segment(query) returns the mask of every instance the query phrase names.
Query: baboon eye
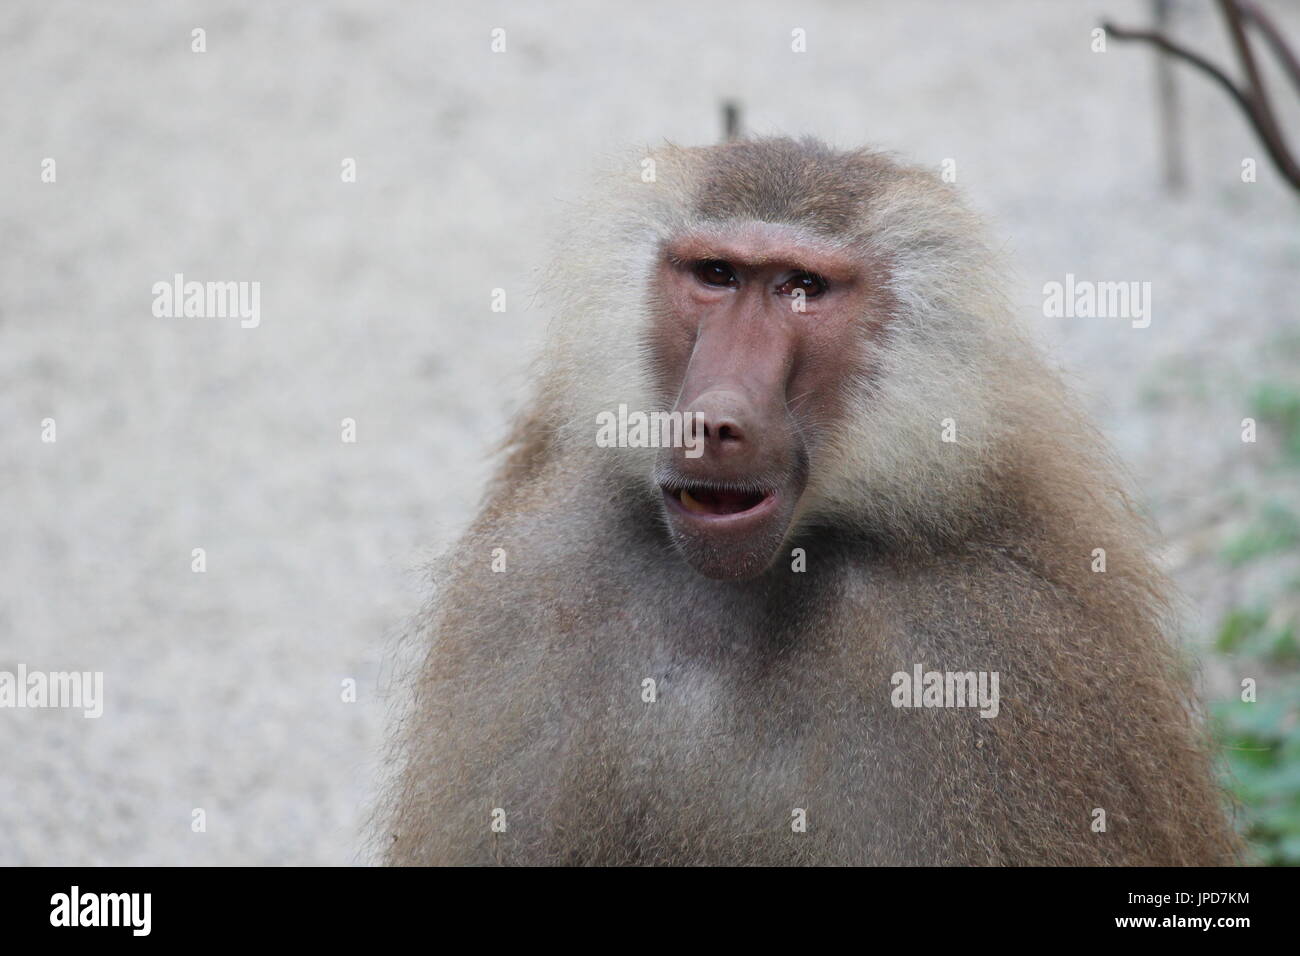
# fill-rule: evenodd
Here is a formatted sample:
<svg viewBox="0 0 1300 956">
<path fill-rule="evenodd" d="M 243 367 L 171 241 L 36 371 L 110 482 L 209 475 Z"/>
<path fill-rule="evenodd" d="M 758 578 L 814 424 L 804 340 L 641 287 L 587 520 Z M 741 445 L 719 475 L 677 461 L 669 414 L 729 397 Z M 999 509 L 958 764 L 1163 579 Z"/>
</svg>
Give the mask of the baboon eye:
<svg viewBox="0 0 1300 956">
<path fill-rule="evenodd" d="M 717 287 L 727 287 L 736 285 L 738 280 L 733 269 L 729 263 L 721 260 L 707 260 L 697 263 L 694 270 L 697 278 L 704 284 Z"/>
<path fill-rule="evenodd" d="M 778 287 L 776 291 L 781 295 L 792 296 L 797 289 L 802 289 L 806 298 L 816 298 L 827 291 L 827 285 L 826 280 L 817 274 L 802 271 L 794 274 Z"/>
</svg>

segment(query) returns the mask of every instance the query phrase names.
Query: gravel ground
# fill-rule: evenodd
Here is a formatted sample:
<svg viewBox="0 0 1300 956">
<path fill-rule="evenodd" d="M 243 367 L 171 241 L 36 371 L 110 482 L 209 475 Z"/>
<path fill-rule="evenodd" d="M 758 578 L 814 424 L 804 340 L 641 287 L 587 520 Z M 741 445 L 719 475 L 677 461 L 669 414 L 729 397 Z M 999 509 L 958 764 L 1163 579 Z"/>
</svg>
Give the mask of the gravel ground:
<svg viewBox="0 0 1300 956">
<path fill-rule="evenodd" d="M 1232 495 L 1271 480 L 1238 436 L 1243 382 L 1296 370 L 1298 208 L 1222 92 L 1180 67 L 1190 187 L 1176 200 L 1160 191 L 1151 53 L 1129 45 L 1091 53 L 1089 32 L 1103 16 L 1140 25 L 1146 4 L 1005 2 L 635 4 L 107 3 L 9 0 L 0 12 L 0 411 L 0 669 L 103 670 L 106 712 L 96 721 L 62 710 L 0 710 L 0 864 L 331 864 L 367 861 L 359 837 L 376 778 L 391 640 L 421 600 L 421 564 L 467 520 L 545 321 L 530 300 L 547 242 L 594 165 L 627 144 L 716 140 L 721 99 L 737 97 L 754 132 L 814 133 L 840 145 L 877 144 L 929 165 L 955 158 L 959 182 L 1009 245 L 1018 306 L 1040 316 L 1042 283 L 1065 277 L 1152 282 L 1154 315 L 1147 330 L 1114 319 L 1038 319 L 1042 335 L 1122 452 L 1173 543 L 1169 563 L 1208 619 L 1251 583 L 1226 579 L 1209 557 L 1234 518 Z M 236 319 L 154 318 L 152 284 L 175 275 L 261 282 L 261 325 L 243 330 Z M 1227 54 L 1218 18 L 1191 2 L 1179 30 L 1222 61 Z M 1258 158 L 1259 182 L 1240 182 L 1241 157 Z M 1300 37 L 1300 8 L 1281 2 L 1288 31 Z M 491 28 L 507 29 L 507 53 L 489 52 Z M 793 28 L 807 29 L 807 53 L 789 52 Z M 206 29 L 207 53 L 190 52 L 192 28 Z M 357 420 L 357 443 L 340 441 L 341 419 Z M 490 311 L 491 289 L 507 289 L 507 312 Z M 343 158 L 356 158 L 357 182 L 340 181 Z M 56 159 L 57 182 L 41 182 L 43 158 Z M 206 549 L 206 573 L 191 572 L 192 549 Z M 40 441 L 44 418 L 56 420 L 57 443 Z M 206 811 L 206 832 L 191 829 L 194 808 Z M 340 699 L 347 678 L 357 681 L 357 701 Z"/>
</svg>

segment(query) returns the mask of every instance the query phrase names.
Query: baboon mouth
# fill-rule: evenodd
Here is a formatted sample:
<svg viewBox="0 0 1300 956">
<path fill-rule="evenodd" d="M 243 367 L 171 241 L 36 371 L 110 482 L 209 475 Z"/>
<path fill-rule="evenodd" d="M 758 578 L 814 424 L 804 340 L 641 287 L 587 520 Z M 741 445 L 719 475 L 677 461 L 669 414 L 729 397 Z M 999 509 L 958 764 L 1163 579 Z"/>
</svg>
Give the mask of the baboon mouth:
<svg viewBox="0 0 1300 956">
<path fill-rule="evenodd" d="M 720 580 L 742 580 L 762 573 L 771 563 L 786 534 L 804 484 L 799 479 L 770 474 L 726 480 L 691 477 L 672 472 L 660 473 L 659 479 L 666 530 L 679 553 L 691 567 L 705 577 Z"/>
<path fill-rule="evenodd" d="M 775 500 L 775 491 L 737 491 L 697 486 L 687 488 L 665 489 L 665 495 L 684 511 L 694 516 L 704 518 L 720 518 L 745 515 L 763 510 Z"/>
</svg>

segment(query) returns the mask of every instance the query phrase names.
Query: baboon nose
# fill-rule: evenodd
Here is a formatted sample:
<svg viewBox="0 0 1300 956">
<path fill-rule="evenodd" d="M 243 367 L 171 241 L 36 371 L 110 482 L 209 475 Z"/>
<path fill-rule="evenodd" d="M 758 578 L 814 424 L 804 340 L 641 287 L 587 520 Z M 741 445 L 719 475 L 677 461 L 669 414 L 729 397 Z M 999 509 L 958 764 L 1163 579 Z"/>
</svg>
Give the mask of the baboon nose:
<svg viewBox="0 0 1300 956">
<path fill-rule="evenodd" d="M 697 440 L 701 439 L 707 452 L 714 455 L 733 456 L 747 453 L 750 449 L 748 419 L 752 417 L 745 412 L 743 398 L 737 395 L 712 392 L 700 397 L 688 410 L 694 412 L 692 420 L 692 431 Z"/>
<path fill-rule="evenodd" d="M 733 418 L 723 418 L 712 423 L 705 421 L 701 425 L 705 441 L 722 447 L 733 447 L 744 441 L 744 435 L 738 423 Z"/>
</svg>

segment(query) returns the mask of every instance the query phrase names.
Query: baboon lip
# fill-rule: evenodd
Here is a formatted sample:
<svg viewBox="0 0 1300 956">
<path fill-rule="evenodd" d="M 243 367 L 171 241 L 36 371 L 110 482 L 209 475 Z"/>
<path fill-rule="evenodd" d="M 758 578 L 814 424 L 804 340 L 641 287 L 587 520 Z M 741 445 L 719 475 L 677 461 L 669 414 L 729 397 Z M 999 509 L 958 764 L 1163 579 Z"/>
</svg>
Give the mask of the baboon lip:
<svg viewBox="0 0 1300 956">
<path fill-rule="evenodd" d="M 740 490 L 692 483 L 675 487 L 665 486 L 663 490 L 665 498 L 674 510 L 693 519 L 714 522 L 757 517 L 770 511 L 776 502 L 777 496 L 776 491 Z"/>
</svg>

